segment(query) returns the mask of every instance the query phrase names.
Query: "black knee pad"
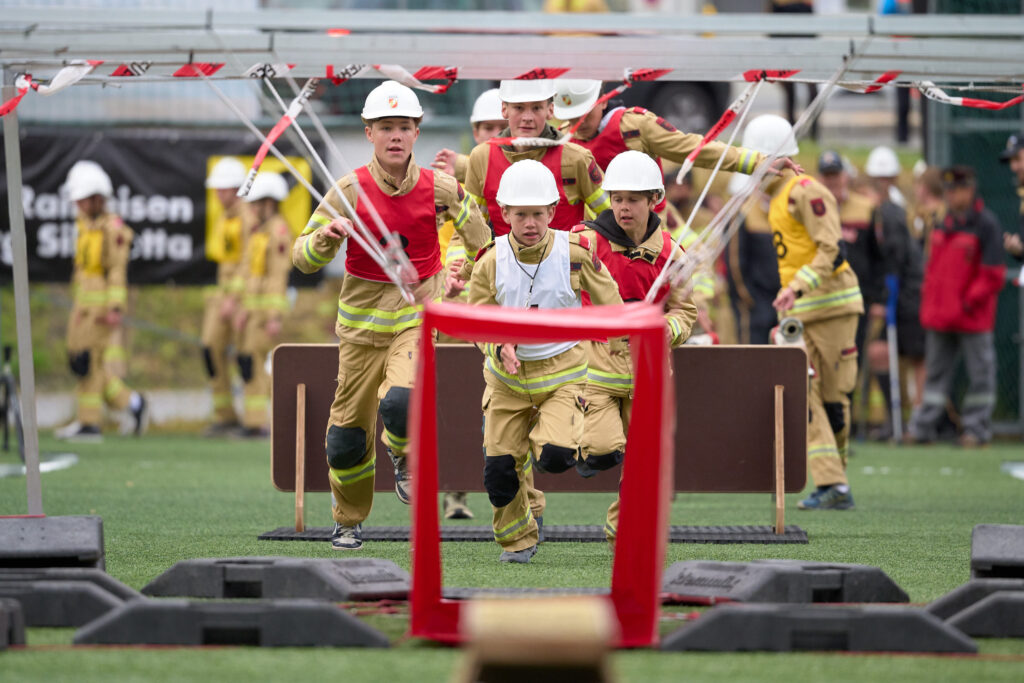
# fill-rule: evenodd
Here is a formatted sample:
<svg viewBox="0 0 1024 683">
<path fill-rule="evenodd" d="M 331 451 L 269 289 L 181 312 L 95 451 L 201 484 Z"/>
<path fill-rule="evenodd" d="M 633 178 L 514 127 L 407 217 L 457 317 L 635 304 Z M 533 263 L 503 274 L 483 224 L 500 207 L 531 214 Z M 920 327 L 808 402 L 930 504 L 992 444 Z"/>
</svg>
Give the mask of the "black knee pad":
<svg viewBox="0 0 1024 683">
<path fill-rule="evenodd" d="M 326 439 L 326 453 L 329 466 L 333 469 L 347 469 L 353 467 L 366 455 L 366 432 L 360 427 L 342 427 L 330 425 Z"/>
<path fill-rule="evenodd" d="M 516 471 L 515 460 L 511 455 L 485 457 L 484 478 L 484 484 L 491 504 L 495 507 L 504 507 L 511 503 L 519 491 L 519 479 Z"/>
<path fill-rule="evenodd" d="M 250 355 L 238 355 L 237 362 L 243 382 L 249 383 L 253 377 L 253 357 Z"/>
<path fill-rule="evenodd" d="M 828 418 L 830 426 L 833 432 L 837 434 L 843 430 L 845 426 L 845 420 L 843 404 L 838 402 L 824 402 L 824 408 Z"/>
<path fill-rule="evenodd" d="M 609 470 L 622 463 L 624 454 L 621 450 L 616 450 L 609 453 L 598 455 L 591 454 L 586 458 L 586 462 L 592 470 L 599 471 Z"/>
<path fill-rule="evenodd" d="M 202 352 L 206 371 L 209 378 L 213 379 L 216 375 L 212 352 L 209 347 L 203 347 Z"/>
<path fill-rule="evenodd" d="M 88 375 L 90 366 L 90 352 L 88 350 L 77 353 L 73 353 L 69 354 L 69 365 L 72 373 L 79 377 L 84 377 Z"/>
<path fill-rule="evenodd" d="M 561 473 L 575 466 L 575 456 L 578 450 L 565 447 L 548 444 L 543 444 L 537 463 L 540 471 L 555 474 Z"/>
<path fill-rule="evenodd" d="M 386 393 L 379 406 L 382 422 L 387 431 L 400 438 L 405 438 L 407 434 L 407 422 L 409 401 L 411 390 L 406 387 L 390 387 Z"/>
</svg>

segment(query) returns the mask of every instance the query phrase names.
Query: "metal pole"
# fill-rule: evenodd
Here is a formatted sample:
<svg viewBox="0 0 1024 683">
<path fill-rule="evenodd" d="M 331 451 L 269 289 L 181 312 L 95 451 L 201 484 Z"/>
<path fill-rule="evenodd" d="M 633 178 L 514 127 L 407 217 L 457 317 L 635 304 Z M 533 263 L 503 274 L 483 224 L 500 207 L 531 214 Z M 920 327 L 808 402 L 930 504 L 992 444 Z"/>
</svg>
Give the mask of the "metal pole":
<svg viewBox="0 0 1024 683">
<path fill-rule="evenodd" d="M 15 109 L 3 117 L 3 129 L 11 238 L 14 293 L 19 366 L 21 409 L 23 423 L 28 514 L 43 515 L 41 490 L 33 360 L 27 260 L 27 248 L 22 199 L 22 174 L 17 114 Z M 17 94 L 15 87 L 5 82 L 8 74 L 0 68 L 0 82 L 4 82 L 2 100 L 6 101 Z"/>
</svg>

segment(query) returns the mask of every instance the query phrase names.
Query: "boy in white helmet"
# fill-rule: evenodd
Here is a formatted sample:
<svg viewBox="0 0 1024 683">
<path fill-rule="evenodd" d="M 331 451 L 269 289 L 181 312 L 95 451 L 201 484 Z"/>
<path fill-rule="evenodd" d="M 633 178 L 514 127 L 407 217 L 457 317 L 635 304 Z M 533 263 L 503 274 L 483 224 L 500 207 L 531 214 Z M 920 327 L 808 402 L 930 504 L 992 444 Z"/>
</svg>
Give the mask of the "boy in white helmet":
<svg viewBox="0 0 1024 683">
<path fill-rule="evenodd" d="M 291 263 L 290 250 L 292 241 L 290 227 L 279 212 L 279 205 L 290 194 L 287 182 L 281 174 L 265 172 L 257 175 L 245 200 L 251 206 L 254 222 L 246 239 L 246 248 L 235 278 L 234 290 L 243 293 L 241 307 L 235 317 L 235 326 L 238 337 L 237 363 L 244 383 L 244 405 L 241 436 L 248 438 L 260 438 L 269 435 L 268 418 L 270 379 L 266 371 L 266 360 L 280 335 L 283 317 L 290 307 L 286 294 Z"/>
<path fill-rule="evenodd" d="M 237 336 L 232 322 L 238 311 L 241 292 L 236 288 L 243 281 L 236 276 L 242 260 L 246 239 L 255 223 L 249 205 L 236 195 L 248 172 L 242 162 L 233 157 L 222 157 L 212 168 L 206 180 L 206 187 L 215 191 L 221 211 L 206 241 L 206 257 L 217 264 L 216 284 L 206 290 L 201 336 L 204 365 L 209 379 L 213 402 L 213 421 L 205 433 L 210 436 L 226 435 L 242 425 L 233 405 L 231 382 L 229 349 L 233 346 L 237 349 Z"/>
<path fill-rule="evenodd" d="M 858 354 L 855 342 L 857 323 L 864 309 L 857 277 L 846 259 L 837 204 L 831 192 L 813 177 L 787 171 L 771 182 L 766 191 L 771 197 L 769 219 L 776 249 L 781 288 L 773 304 L 780 317 L 796 317 L 804 324 L 803 336 L 812 373 L 809 386 L 808 467 L 817 490 L 797 505 L 801 510 L 853 509 L 854 503 L 846 475 L 847 450 L 850 427 L 850 395 L 856 384 Z M 790 122 L 776 115 L 762 115 L 750 122 L 744 132 L 743 145 L 765 154 L 795 155 L 799 151 Z"/>
<path fill-rule="evenodd" d="M 502 111 L 502 102 L 497 88 L 493 88 L 484 92 L 475 100 L 470 119 L 474 141 L 478 146 L 499 135 L 503 129 L 507 127 L 508 123 Z M 432 167 L 452 175 L 461 182 L 465 182 L 468 167 L 469 155 L 460 154 L 450 149 L 444 148 L 435 154 L 435 160 L 431 163 Z"/>
<path fill-rule="evenodd" d="M 553 115 L 562 122 L 561 132 L 565 132 L 582 120 L 571 141 L 591 151 L 600 168 L 605 169 L 614 157 L 628 150 L 640 151 L 654 158 L 661 157 L 677 163 L 683 163 L 688 155 L 699 146 L 703 138 L 701 134 L 681 132 L 665 119 L 641 107 L 616 107 L 608 111 L 608 100 L 595 106 L 601 95 L 601 80 L 556 79 Z M 721 170 L 750 174 L 764 158 L 756 151 L 712 141 L 705 146 L 695 160 L 696 167 L 713 168 L 720 156 L 725 156 Z"/>
<path fill-rule="evenodd" d="M 127 276 L 133 232 L 117 215 L 107 211 L 106 204 L 113 194 L 112 182 L 104 170 L 94 161 L 79 161 L 69 171 L 65 187 L 77 210 L 76 228 L 77 234 L 72 276 L 73 303 L 67 331 L 67 343 L 70 368 L 78 380 L 76 389 L 77 419 L 55 433 L 55 437 L 83 441 L 100 441 L 104 405 L 119 410 L 129 409 L 134 419 L 134 433 L 139 436 L 144 426 L 146 400 L 139 392 L 130 390 L 118 376 L 109 372 L 105 366 L 105 356 L 113 335 L 120 330 L 127 304 Z"/>
<path fill-rule="evenodd" d="M 596 218 L 572 229 L 594 244 L 596 254 L 617 284 L 623 301 L 642 301 L 667 262 L 682 256 L 683 252 L 661 226 L 661 220 L 654 210 L 664 195 L 663 174 L 657 163 L 643 152 L 627 150 L 608 163 L 602 187 L 609 195 L 612 206 Z M 588 341 L 588 380 L 585 392 L 586 415 L 582 452 L 585 457 L 577 462 L 577 470 L 585 477 L 616 467 L 622 462 L 633 401 L 632 359 L 628 353 L 612 354 L 607 343 Z M 680 287 L 664 286 L 655 301 L 664 309 L 670 346 L 675 347 L 685 342 L 697 317 L 697 309 L 692 299 Z M 614 542 L 617 529 L 619 498 L 609 508 L 605 529 L 608 540 Z"/>
<path fill-rule="evenodd" d="M 396 470 L 396 495 L 407 504 L 411 487 L 406 460 L 408 398 L 414 376 L 423 305 L 408 305 L 398 288 L 359 245 L 351 242 L 346 249 L 346 271 L 338 301 L 339 371 L 338 384 L 325 439 L 335 523 L 331 547 L 341 550 L 361 548 L 361 526 L 372 506 L 375 465 L 374 437 L 378 406 L 384 427 L 383 439 Z M 353 227 L 348 219 L 334 220 L 325 205 L 329 204 L 342 214 L 340 191 L 374 234 L 376 224 L 356 190 L 357 182 L 390 231 L 398 234 L 419 279 L 412 291 L 418 302 L 435 300 L 441 297 L 444 277 L 437 234 L 441 224 L 450 217 L 465 246 L 470 265 L 490 234 L 473 201 L 456 180 L 447 174 L 418 167 L 412 154 L 423 112 L 413 90 L 388 80 L 368 94 L 362 113 L 367 139 L 374 148 L 371 163 L 340 179 L 315 211 L 292 250 L 292 262 L 301 272 L 312 273 L 330 262 Z"/>
<path fill-rule="evenodd" d="M 538 538 L 537 512 L 531 509 L 526 478 L 531 466 L 530 451 L 539 470 L 558 474 L 575 466 L 583 433 L 584 393 L 587 371 L 586 348 L 579 342 L 558 342 L 545 344 L 483 344 L 486 388 L 484 399 L 485 487 L 493 507 L 493 533 L 502 550 L 500 562 L 527 563 L 537 550 Z M 497 192 L 503 219 L 510 227 L 510 234 L 499 237 L 480 257 L 472 273 L 469 303 L 548 309 L 581 307 L 581 290 L 586 290 L 594 304 L 618 304 L 622 301 L 615 284 L 593 250 L 593 245 L 586 236 L 548 229 L 560 196 L 553 173 L 538 161 L 524 160 L 511 165 L 503 174 Z M 624 349 L 623 340 L 614 340 L 616 351 Z"/>
<path fill-rule="evenodd" d="M 470 154 L 465 187 L 490 221 L 495 237 L 506 235 L 510 227 L 503 217 L 496 196 L 502 174 L 513 163 L 526 159 L 538 161 L 550 170 L 556 179 L 558 202 L 550 227 L 567 231 L 583 219 L 587 207 L 596 215 L 608 207 L 607 197 L 601 189 L 602 171 L 588 151 L 572 143 L 552 146 L 525 146 L 499 145 L 490 142 L 476 146 Z M 501 112 L 510 124 L 498 137 L 544 138 L 554 141 L 559 139 L 559 133 L 546 122 L 553 116 L 554 81 L 549 80 L 505 80 L 500 82 L 499 94 L 502 104 Z"/>
</svg>

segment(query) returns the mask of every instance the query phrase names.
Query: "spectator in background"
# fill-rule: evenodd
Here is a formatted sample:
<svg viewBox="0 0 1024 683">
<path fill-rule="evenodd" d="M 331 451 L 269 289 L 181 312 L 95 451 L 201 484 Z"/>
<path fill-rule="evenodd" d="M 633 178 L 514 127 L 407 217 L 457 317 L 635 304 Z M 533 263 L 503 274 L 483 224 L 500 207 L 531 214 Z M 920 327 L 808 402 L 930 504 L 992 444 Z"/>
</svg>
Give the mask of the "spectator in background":
<svg viewBox="0 0 1024 683">
<path fill-rule="evenodd" d="M 922 254 L 926 257 L 929 251 L 930 241 L 930 236 L 937 222 L 942 220 L 944 213 L 943 192 L 940 169 L 933 166 L 927 166 L 923 160 L 919 160 L 914 169 L 914 204 L 908 211 L 908 226 L 913 237 L 920 247 Z"/>
<path fill-rule="evenodd" d="M 914 411 L 909 426 L 908 441 L 921 444 L 934 440 L 936 427 L 945 412 L 945 405 L 959 354 L 963 353 L 968 379 L 968 386 L 962 409 L 960 445 L 968 449 L 982 446 L 991 440 L 991 417 L 995 402 L 995 351 L 993 337 L 997 298 L 1005 276 L 998 221 L 977 197 L 974 170 L 963 165 L 944 169 L 942 176 L 947 213 L 933 231 L 922 293 L 921 322 L 926 332 L 925 354 L 926 378 L 921 405 Z"/>
<path fill-rule="evenodd" d="M 899 357 L 910 367 L 913 380 L 915 405 L 919 402 L 924 386 L 924 333 L 919 321 L 922 278 L 922 256 L 907 227 L 905 201 L 897 186 L 901 168 L 895 153 L 888 147 L 880 146 L 871 151 L 865 167 L 865 173 L 871 180 L 876 208 L 872 221 L 872 229 L 881 259 L 876 268 L 881 274 L 883 311 L 895 305 L 896 334 Z M 887 414 L 892 417 L 891 373 L 900 369 L 890 367 L 887 332 L 869 342 L 868 353 L 870 366 L 876 376 L 889 409 Z M 891 297 L 890 287 L 896 287 L 896 297 Z"/>
<path fill-rule="evenodd" d="M 1015 176 L 1017 194 L 1020 199 L 1020 218 L 1017 233 L 1004 233 L 1003 242 L 1005 250 L 1019 261 L 1024 261 L 1024 132 L 1020 135 L 1012 135 L 1008 138 L 1006 147 L 1000 157 L 1001 161 L 1008 163 Z"/>
</svg>

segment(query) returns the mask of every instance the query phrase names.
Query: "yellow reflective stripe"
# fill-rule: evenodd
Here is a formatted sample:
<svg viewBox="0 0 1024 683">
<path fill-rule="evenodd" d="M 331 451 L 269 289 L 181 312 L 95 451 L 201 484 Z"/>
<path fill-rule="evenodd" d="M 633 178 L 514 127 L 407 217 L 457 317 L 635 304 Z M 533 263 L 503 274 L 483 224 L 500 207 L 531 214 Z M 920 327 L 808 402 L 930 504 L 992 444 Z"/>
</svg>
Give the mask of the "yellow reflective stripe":
<svg viewBox="0 0 1024 683">
<path fill-rule="evenodd" d="M 467 196 L 471 198 L 478 206 L 481 213 L 485 219 L 489 219 L 489 213 L 487 205 L 486 199 L 480 196 L 475 195 L 471 193 L 467 192 Z"/>
<path fill-rule="evenodd" d="M 383 436 L 389 447 L 402 450 L 408 443 L 408 438 L 399 437 L 385 428 L 383 430 Z"/>
<path fill-rule="evenodd" d="M 307 262 L 311 265 L 317 268 L 321 268 L 329 263 L 331 259 L 321 255 L 312 248 L 313 237 L 308 237 L 303 244 L 303 254 Z"/>
<path fill-rule="evenodd" d="M 587 372 L 587 377 L 588 383 L 593 383 L 602 386 L 606 386 L 612 388 L 633 388 L 634 382 L 632 374 L 609 373 L 590 367 Z"/>
<path fill-rule="evenodd" d="M 695 232 L 686 225 L 679 229 L 683 235 L 679 243 L 683 247 L 684 251 L 698 241 L 699 237 L 698 233 Z M 678 234 L 675 238 L 678 239 Z"/>
<path fill-rule="evenodd" d="M 214 407 L 220 408 L 228 406 L 232 404 L 232 398 L 231 394 L 215 393 L 212 400 Z"/>
<path fill-rule="evenodd" d="M 124 304 L 127 300 L 127 291 L 125 287 L 109 287 L 107 291 L 107 302 L 113 304 Z"/>
<path fill-rule="evenodd" d="M 605 193 L 600 187 L 590 195 L 585 198 L 586 204 L 597 214 L 601 213 L 603 210 L 611 208 L 610 199 L 607 193 Z"/>
<path fill-rule="evenodd" d="M 839 452 L 835 446 L 829 445 L 825 445 L 823 446 L 819 446 L 813 447 L 808 450 L 808 459 L 812 459 L 828 457 L 840 458 Z"/>
<path fill-rule="evenodd" d="M 108 401 L 113 399 L 120 395 L 122 391 L 126 390 L 126 386 L 119 377 L 112 377 L 106 384 L 104 388 L 103 395 Z"/>
<path fill-rule="evenodd" d="M 794 313 L 807 312 L 824 308 L 840 306 L 861 300 L 861 293 L 859 287 L 855 286 L 838 292 L 810 297 L 804 296 L 798 299 L 791 310 Z"/>
<path fill-rule="evenodd" d="M 694 293 L 704 294 L 710 297 L 714 295 L 715 291 L 715 285 L 713 277 L 705 272 L 703 273 L 698 273 L 694 280 Z"/>
<path fill-rule="evenodd" d="M 526 513 L 503 527 L 494 529 L 494 539 L 499 540 L 506 537 L 525 526 L 529 523 L 532 517 L 532 513 L 530 509 L 527 509 Z"/>
<path fill-rule="evenodd" d="M 683 333 L 682 324 L 677 320 L 673 318 L 667 318 L 667 322 L 672 335 L 671 343 L 676 343 L 680 341 Z"/>
<path fill-rule="evenodd" d="M 245 287 L 245 283 L 243 278 L 239 277 L 232 278 L 227 284 L 226 289 L 230 292 L 235 292 L 235 293 L 243 291 Z"/>
<path fill-rule="evenodd" d="M 107 293 L 104 291 L 76 291 L 74 295 L 74 301 L 79 304 L 86 305 L 107 305 Z"/>
<path fill-rule="evenodd" d="M 462 201 L 460 210 L 457 216 L 454 220 L 454 225 L 455 229 L 460 230 L 468 219 L 470 212 L 470 202 L 472 201 L 468 195 L 465 195 Z"/>
<path fill-rule="evenodd" d="M 396 311 L 385 311 L 377 309 L 361 309 L 339 302 L 338 309 L 338 323 L 350 328 L 392 333 L 418 326 L 422 324 L 422 306 L 415 306 L 403 308 Z"/>
<path fill-rule="evenodd" d="M 123 346 L 119 345 L 110 345 L 104 352 L 103 357 L 104 361 L 124 360 L 126 357 L 126 352 Z"/>
<path fill-rule="evenodd" d="M 102 406 L 102 399 L 100 393 L 89 392 L 91 393 L 82 393 L 78 395 L 77 399 L 80 405 L 91 406 L 89 407 Z"/>
<path fill-rule="evenodd" d="M 287 311 L 289 308 L 289 304 L 287 296 L 283 294 L 270 294 L 263 296 L 262 304 L 265 309 L 270 310 Z"/>
<path fill-rule="evenodd" d="M 263 395 L 253 395 L 244 397 L 244 405 L 246 409 L 259 409 L 267 406 L 269 402 L 268 396 Z"/>
<path fill-rule="evenodd" d="M 455 260 L 466 258 L 466 250 L 464 246 L 459 246 L 451 245 L 447 250 L 445 257 L 445 265 L 448 266 Z"/>
<path fill-rule="evenodd" d="M 304 236 L 313 233 L 320 227 L 328 225 L 332 220 L 329 216 L 325 216 L 320 214 L 314 213 L 309 220 L 301 233 Z"/>
<path fill-rule="evenodd" d="M 522 393 L 542 392 L 549 392 L 563 385 L 580 381 L 587 377 L 588 367 L 586 363 L 561 371 L 538 377 L 522 380 L 516 375 L 512 375 L 504 371 L 500 363 L 489 355 L 485 362 L 485 367 L 501 381 L 514 391 Z"/>
<path fill-rule="evenodd" d="M 341 486 L 351 485 L 357 482 L 374 476 L 375 472 L 375 453 L 371 452 L 371 460 L 365 465 L 357 465 L 354 467 L 346 469 L 339 469 L 329 468 L 330 476 Z"/>
<path fill-rule="evenodd" d="M 747 174 L 751 174 L 755 167 L 758 153 L 752 150 L 748 150 L 741 148 L 739 148 L 742 152 L 739 162 L 737 164 L 737 170 L 742 173 Z"/>
<path fill-rule="evenodd" d="M 799 269 L 795 275 L 805 282 L 812 290 L 820 286 L 821 282 L 820 276 L 809 266 L 805 265 Z"/>
</svg>

